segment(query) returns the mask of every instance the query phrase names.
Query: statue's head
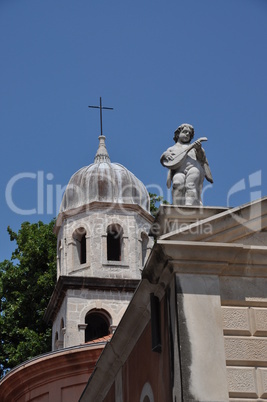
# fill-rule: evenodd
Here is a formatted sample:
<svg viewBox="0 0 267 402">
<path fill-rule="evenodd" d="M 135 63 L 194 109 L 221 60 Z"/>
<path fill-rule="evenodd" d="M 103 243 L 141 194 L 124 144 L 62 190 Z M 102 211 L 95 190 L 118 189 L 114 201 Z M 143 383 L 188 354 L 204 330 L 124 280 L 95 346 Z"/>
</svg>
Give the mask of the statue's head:
<svg viewBox="0 0 267 402">
<path fill-rule="evenodd" d="M 185 127 L 190 130 L 190 142 L 193 139 L 194 135 L 194 129 L 192 125 L 185 123 L 181 125 L 175 130 L 173 139 L 174 139 L 175 142 L 177 142 L 179 138 L 180 133 Z"/>
</svg>

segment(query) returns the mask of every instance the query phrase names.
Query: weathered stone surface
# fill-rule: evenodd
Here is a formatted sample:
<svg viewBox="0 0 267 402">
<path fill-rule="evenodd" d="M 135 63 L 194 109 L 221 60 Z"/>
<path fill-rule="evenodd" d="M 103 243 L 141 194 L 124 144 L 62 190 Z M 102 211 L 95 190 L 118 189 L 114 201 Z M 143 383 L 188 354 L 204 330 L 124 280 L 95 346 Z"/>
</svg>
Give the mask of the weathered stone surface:
<svg viewBox="0 0 267 402">
<path fill-rule="evenodd" d="M 250 323 L 249 314 L 249 308 L 245 307 L 222 307 L 224 334 L 245 335 L 251 335 Z"/>
<path fill-rule="evenodd" d="M 182 346 L 181 351 L 181 361 L 183 373 L 183 386 L 184 400 L 201 401 L 211 402 L 218 401 L 228 401 L 227 380 L 223 339 L 223 334 L 220 299 L 219 292 L 219 282 L 217 276 L 199 275 L 181 275 L 176 275 L 178 311 L 178 318 L 179 338 Z M 207 324 L 212 322 L 212 326 Z"/>
<path fill-rule="evenodd" d="M 58 333 L 63 347 L 69 347 L 75 345 L 85 343 L 85 332 L 86 325 L 82 330 L 81 325 L 85 323 L 85 316 L 90 310 L 97 309 L 104 309 L 112 318 L 111 325 L 116 327 L 121 319 L 132 297 L 132 292 L 127 292 L 120 294 L 115 291 L 95 291 L 87 289 L 83 289 L 75 290 L 71 289 L 67 291 L 67 297 L 61 307 L 53 324 L 52 336 L 54 340 L 56 332 Z M 61 326 L 62 318 L 66 329 L 63 334 L 61 330 Z M 53 349 L 56 348 L 53 342 Z"/>
<path fill-rule="evenodd" d="M 61 267 L 57 276 L 63 275 L 110 278 L 112 277 L 119 278 L 133 278 L 140 279 L 141 275 L 140 271 L 144 265 L 145 259 L 143 255 L 144 251 L 144 241 L 142 236 L 146 236 L 147 241 L 146 250 L 150 250 L 153 244 L 153 240 L 147 236 L 150 228 L 150 224 L 148 220 L 140 215 L 137 211 L 128 211 L 121 209 L 109 211 L 104 204 L 99 203 L 98 208 L 91 211 L 84 212 L 64 221 L 64 231 L 60 232 L 62 248 L 60 263 Z M 107 228 L 111 225 L 119 225 L 123 231 L 122 240 L 122 261 L 107 261 Z M 75 233 L 79 228 L 83 228 L 87 234 L 86 243 L 87 258 L 84 264 L 80 264 L 76 241 L 74 241 Z"/>
<path fill-rule="evenodd" d="M 261 277 L 242 277 L 221 276 L 220 279 L 220 286 L 222 301 L 223 304 L 241 305 L 256 306 L 267 306 L 267 299 L 266 295 L 267 283 L 267 278 Z"/>
<path fill-rule="evenodd" d="M 259 368 L 258 370 L 258 374 L 260 378 L 261 390 L 261 398 L 267 398 L 267 369 Z"/>
<path fill-rule="evenodd" d="M 258 392 L 256 378 L 256 373 L 254 368 L 227 367 L 227 371 L 228 379 L 229 393 L 230 397 L 258 397 Z"/>
<path fill-rule="evenodd" d="M 265 308 L 251 308 L 251 312 L 254 326 L 254 333 L 252 333 L 256 336 L 267 336 L 267 309 Z"/>
<path fill-rule="evenodd" d="M 226 358 L 227 362 L 233 364 L 256 365 L 260 364 L 265 366 L 267 359 L 267 339 L 265 338 L 236 337 L 226 336 L 225 339 L 225 350 Z"/>
</svg>

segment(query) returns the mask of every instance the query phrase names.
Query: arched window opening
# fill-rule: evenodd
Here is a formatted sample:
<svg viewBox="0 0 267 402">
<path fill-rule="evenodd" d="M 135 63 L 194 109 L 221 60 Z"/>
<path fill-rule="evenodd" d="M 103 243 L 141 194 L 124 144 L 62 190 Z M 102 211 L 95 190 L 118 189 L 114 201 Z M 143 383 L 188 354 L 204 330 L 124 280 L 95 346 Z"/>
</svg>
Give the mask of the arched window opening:
<svg viewBox="0 0 267 402">
<path fill-rule="evenodd" d="M 84 234 L 81 239 L 81 246 L 80 259 L 80 263 L 82 264 L 86 263 L 86 235 Z"/>
<path fill-rule="evenodd" d="M 122 247 L 123 235 L 123 231 L 120 225 L 110 225 L 107 230 L 107 260 L 112 261 L 122 261 Z"/>
<path fill-rule="evenodd" d="M 82 227 L 75 231 L 73 236 L 75 240 L 76 244 L 77 251 L 80 264 L 85 264 L 87 261 L 87 257 L 86 236 L 86 232 L 84 228 Z"/>
<path fill-rule="evenodd" d="M 142 243 L 142 265 L 143 267 L 146 261 L 147 255 L 147 250 L 149 239 L 146 233 L 142 233 L 141 235 Z"/>
<path fill-rule="evenodd" d="M 99 312 L 90 312 L 86 315 L 85 320 L 85 322 L 87 325 L 85 332 L 85 342 L 89 342 L 89 341 L 103 337 L 109 334 L 109 330 L 110 324 L 109 319 L 103 314 Z"/>
<path fill-rule="evenodd" d="M 64 336 L 65 332 L 64 321 L 62 317 L 60 325 L 60 334 L 59 343 L 59 347 L 62 348 L 64 347 Z"/>
<path fill-rule="evenodd" d="M 58 340 L 58 332 L 56 332 L 55 337 L 54 345 L 54 349 L 57 350 L 59 349 Z"/>
</svg>

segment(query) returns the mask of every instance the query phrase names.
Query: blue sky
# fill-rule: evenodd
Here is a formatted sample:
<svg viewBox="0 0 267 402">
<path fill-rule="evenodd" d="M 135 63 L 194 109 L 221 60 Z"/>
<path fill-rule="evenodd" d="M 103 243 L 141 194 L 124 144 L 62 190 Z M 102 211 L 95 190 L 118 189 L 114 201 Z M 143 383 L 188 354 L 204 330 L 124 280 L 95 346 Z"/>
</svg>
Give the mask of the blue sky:
<svg viewBox="0 0 267 402">
<path fill-rule="evenodd" d="M 173 132 L 181 123 L 188 122 L 195 126 L 195 138 L 205 136 L 209 139 L 204 145 L 214 179 L 214 186 L 206 186 L 203 198 L 204 205 L 223 206 L 235 206 L 267 194 L 267 164 L 266 160 L 267 104 L 267 0 L 153 0 L 132 1 L 82 0 L 0 0 L 0 74 L 1 192 L 0 261 L 9 257 L 13 248 L 6 231 L 8 224 L 17 231 L 23 221 L 50 221 L 56 214 L 56 191 L 66 185 L 72 174 L 80 168 L 92 162 L 98 146 L 99 114 L 97 110 L 88 109 L 88 105 L 98 104 L 101 95 L 105 106 L 114 107 L 113 111 L 103 111 L 103 128 L 111 161 L 123 164 L 148 186 L 151 192 L 163 192 L 164 199 L 169 197 L 166 190 L 166 171 L 159 163 L 160 156 L 173 142 Z M 21 214 L 14 211 L 14 205 L 21 210 L 39 209 L 39 213 Z M 13 208 L 5 197 L 7 187 L 11 189 Z M 43 194 L 43 201 L 37 198 L 37 187 Z M 53 201 L 46 202 L 47 194 L 53 195 Z"/>
</svg>

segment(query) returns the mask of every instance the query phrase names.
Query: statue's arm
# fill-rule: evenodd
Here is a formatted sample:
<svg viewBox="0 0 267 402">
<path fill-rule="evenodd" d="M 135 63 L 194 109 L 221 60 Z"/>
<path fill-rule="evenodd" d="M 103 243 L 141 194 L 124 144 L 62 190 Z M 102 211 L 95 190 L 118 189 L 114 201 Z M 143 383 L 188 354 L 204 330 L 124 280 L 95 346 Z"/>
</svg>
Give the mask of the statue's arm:
<svg viewBox="0 0 267 402">
<path fill-rule="evenodd" d="M 209 165 L 205 152 L 201 145 L 201 143 L 199 147 L 198 144 L 195 148 L 196 152 L 196 156 L 198 160 L 201 164 L 202 165 L 205 172 L 205 176 L 208 181 L 212 183 L 213 183 L 213 179 Z"/>
<path fill-rule="evenodd" d="M 204 163 L 206 159 L 206 157 L 204 149 L 202 147 L 201 143 L 198 141 L 196 141 L 195 145 L 196 157 L 198 161 L 202 164 L 204 164 Z"/>
<path fill-rule="evenodd" d="M 171 147 L 167 149 L 161 156 L 160 160 L 161 164 L 165 164 L 163 163 L 167 161 L 173 160 L 176 154 L 173 148 L 174 147 Z"/>
</svg>

